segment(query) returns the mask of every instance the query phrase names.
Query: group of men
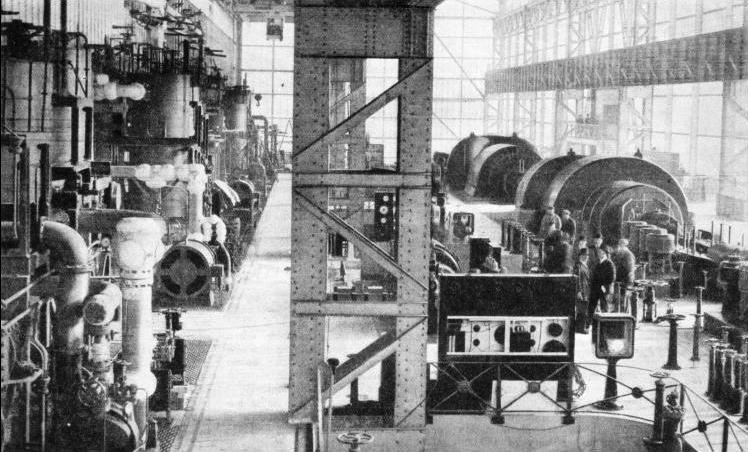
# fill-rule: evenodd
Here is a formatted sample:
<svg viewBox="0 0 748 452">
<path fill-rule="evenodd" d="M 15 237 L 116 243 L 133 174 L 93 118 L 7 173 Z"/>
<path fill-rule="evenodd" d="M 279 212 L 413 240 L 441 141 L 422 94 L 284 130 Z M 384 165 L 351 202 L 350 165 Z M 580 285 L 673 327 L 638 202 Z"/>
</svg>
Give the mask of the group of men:
<svg viewBox="0 0 748 452">
<path fill-rule="evenodd" d="M 617 248 L 613 249 L 604 244 L 604 239 L 600 233 L 595 233 L 589 245 L 585 236 L 578 236 L 576 243 L 572 243 L 576 233 L 576 225 L 568 210 L 563 210 L 561 216 L 556 215 L 553 207 L 547 207 L 541 220 L 539 234 L 545 241 L 546 254 L 543 267 L 547 273 L 573 273 L 577 278 L 577 332 L 588 333 L 590 320 L 599 306 L 602 311 L 609 310 L 608 301 L 613 296 L 614 283 L 619 282 L 622 288 L 633 285 L 636 263 L 635 257 L 628 247 L 628 240 L 624 239 L 619 240 Z"/>
</svg>

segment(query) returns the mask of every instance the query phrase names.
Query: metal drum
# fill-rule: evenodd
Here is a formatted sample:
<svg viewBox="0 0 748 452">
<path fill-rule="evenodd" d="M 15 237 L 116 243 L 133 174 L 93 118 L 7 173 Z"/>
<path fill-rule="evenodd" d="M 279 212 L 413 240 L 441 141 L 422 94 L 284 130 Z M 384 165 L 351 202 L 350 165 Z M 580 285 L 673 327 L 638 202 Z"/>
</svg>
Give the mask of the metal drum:
<svg viewBox="0 0 748 452">
<path fill-rule="evenodd" d="M 646 237 L 646 251 L 651 255 L 667 255 L 672 254 L 675 250 L 675 238 L 673 234 L 669 234 L 665 232 L 657 232 L 649 233 Z"/>
<path fill-rule="evenodd" d="M 157 281 L 161 292 L 173 298 L 188 301 L 200 301 L 195 298 L 210 291 L 211 285 L 211 269 L 216 259 L 215 254 L 209 246 L 199 241 L 190 240 L 173 246 L 167 251 L 157 266 Z"/>
<path fill-rule="evenodd" d="M 642 226 L 648 224 L 644 221 L 634 220 L 624 221 L 623 226 L 622 237 L 627 238 L 632 242 L 632 238 L 633 228 L 636 224 Z"/>
<path fill-rule="evenodd" d="M 638 254 L 639 258 L 645 258 L 647 249 L 646 244 L 647 235 L 651 233 L 659 233 L 661 229 L 658 226 L 647 225 L 638 229 L 638 241 L 637 246 Z"/>
<path fill-rule="evenodd" d="M 639 235 L 640 235 L 639 231 L 643 228 L 649 227 L 650 226 L 646 223 L 642 224 L 634 224 L 630 226 L 629 247 L 634 255 L 638 256 L 640 252 L 639 249 Z"/>
</svg>

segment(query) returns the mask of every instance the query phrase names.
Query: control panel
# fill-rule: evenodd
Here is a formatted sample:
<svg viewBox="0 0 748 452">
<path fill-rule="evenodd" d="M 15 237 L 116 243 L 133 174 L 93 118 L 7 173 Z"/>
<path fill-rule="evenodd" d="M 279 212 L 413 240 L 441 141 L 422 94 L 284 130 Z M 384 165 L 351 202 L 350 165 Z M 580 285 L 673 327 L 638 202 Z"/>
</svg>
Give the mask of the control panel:
<svg viewBox="0 0 748 452">
<path fill-rule="evenodd" d="M 446 352 L 448 356 L 473 355 L 534 355 L 565 356 L 569 353 L 570 323 L 567 317 L 467 316 L 448 316 L 446 332 L 447 336 L 447 348 Z"/>
</svg>

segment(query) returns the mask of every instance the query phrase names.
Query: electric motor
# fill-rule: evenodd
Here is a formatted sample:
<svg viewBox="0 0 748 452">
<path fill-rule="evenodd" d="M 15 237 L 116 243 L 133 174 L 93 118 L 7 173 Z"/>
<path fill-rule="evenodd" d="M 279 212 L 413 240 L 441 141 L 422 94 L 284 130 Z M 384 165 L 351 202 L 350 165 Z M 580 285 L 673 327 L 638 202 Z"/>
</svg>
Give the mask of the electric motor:
<svg viewBox="0 0 748 452">
<path fill-rule="evenodd" d="M 157 273 L 156 280 L 160 291 L 172 298 L 185 301 L 197 301 L 197 297 L 203 296 L 210 291 L 213 268 L 216 261 L 216 256 L 212 249 L 205 243 L 193 240 L 188 240 L 171 247 L 157 265 Z"/>
</svg>

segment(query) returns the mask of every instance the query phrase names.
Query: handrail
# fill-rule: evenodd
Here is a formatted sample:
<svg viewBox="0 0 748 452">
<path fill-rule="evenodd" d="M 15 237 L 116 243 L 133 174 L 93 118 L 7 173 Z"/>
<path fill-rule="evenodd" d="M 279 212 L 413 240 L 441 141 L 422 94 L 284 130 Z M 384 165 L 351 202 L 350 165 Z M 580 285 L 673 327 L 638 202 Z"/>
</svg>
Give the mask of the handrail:
<svg viewBox="0 0 748 452">
<path fill-rule="evenodd" d="M 488 363 L 481 361 L 462 361 L 458 362 L 446 361 L 429 363 L 441 375 L 446 376 L 454 382 L 454 390 L 445 391 L 440 397 L 446 396 L 440 401 L 433 399 L 434 391 L 430 391 L 422 403 L 417 408 L 427 401 L 434 406 L 426 406 L 430 414 L 451 413 L 476 414 L 483 412 L 492 416 L 492 420 L 505 414 L 541 413 L 570 415 L 575 414 L 593 413 L 603 416 L 607 411 L 586 409 L 600 402 L 632 396 L 637 399 L 642 398 L 656 407 L 655 402 L 643 394 L 658 390 L 658 388 L 644 389 L 628 384 L 621 380 L 615 379 L 617 383 L 631 390 L 627 393 L 573 407 L 564 407 L 554 400 L 550 400 L 559 408 L 539 409 L 507 409 L 520 399 L 530 394 L 537 394 L 548 399 L 553 398 L 540 389 L 539 384 L 551 378 L 540 380 L 529 380 L 520 375 L 514 375 L 529 386 L 525 391 L 518 390 L 518 395 L 502 406 L 500 398 L 494 400 L 493 394 L 490 401 L 485 399 L 486 394 L 477 394 L 471 386 L 472 382 L 491 369 L 499 369 L 497 378 L 501 379 L 501 369 L 510 369 L 514 366 L 553 365 L 560 367 L 557 372 L 568 366 L 587 371 L 608 379 L 606 374 L 593 368 L 607 365 L 603 363 L 528 362 Z M 687 403 L 690 407 L 680 421 L 680 436 L 683 438 L 696 432 L 704 434 L 704 448 L 723 451 L 734 450 L 744 452 L 748 449 L 742 445 L 748 444 L 748 430 L 729 417 L 725 412 L 703 397 L 700 393 L 675 377 L 662 375 L 662 381 L 667 380 L 667 384 L 659 383 L 659 390 L 665 391 L 676 387 L 680 395 L 680 406 L 685 409 Z M 442 403 L 459 392 L 469 394 L 476 398 L 481 409 L 477 411 L 475 407 L 464 410 L 452 408 L 437 408 Z M 478 367 L 467 377 L 458 369 L 459 365 L 481 365 L 487 368 Z M 649 373 L 653 370 L 635 366 L 619 365 L 620 368 Z M 636 416 L 640 421 L 657 422 L 656 416 L 647 418 Z M 722 428 L 718 430 L 709 430 L 709 426 L 722 422 Z M 698 441 L 696 437 L 689 437 L 690 442 Z M 697 399 L 704 406 L 698 406 L 694 403 Z M 623 415 L 632 417 L 624 413 L 616 412 L 616 416 Z M 531 382 L 538 386 L 530 390 Z M 714 419 L 710 419 L 713 415 L 705 411 L 714 411 Z M 721 438 L 715 438 L 716 434 L 721 434 Z M 710 432 L 717 432 L 710 438 Z M 696 424 L 692 426 L 694 415 Z"/>
<path fill-rule="evenodd" d="M 50 276 L 57 274 L 56 270 L 51 270 L 41 276 L 27 285 L 27 286 L 5 299 L 1 300 L 2 306 L 4 308 L 8 306 L 12 302 L 24 295 L 39 284 L 44 280 Z"/>
</svg>

